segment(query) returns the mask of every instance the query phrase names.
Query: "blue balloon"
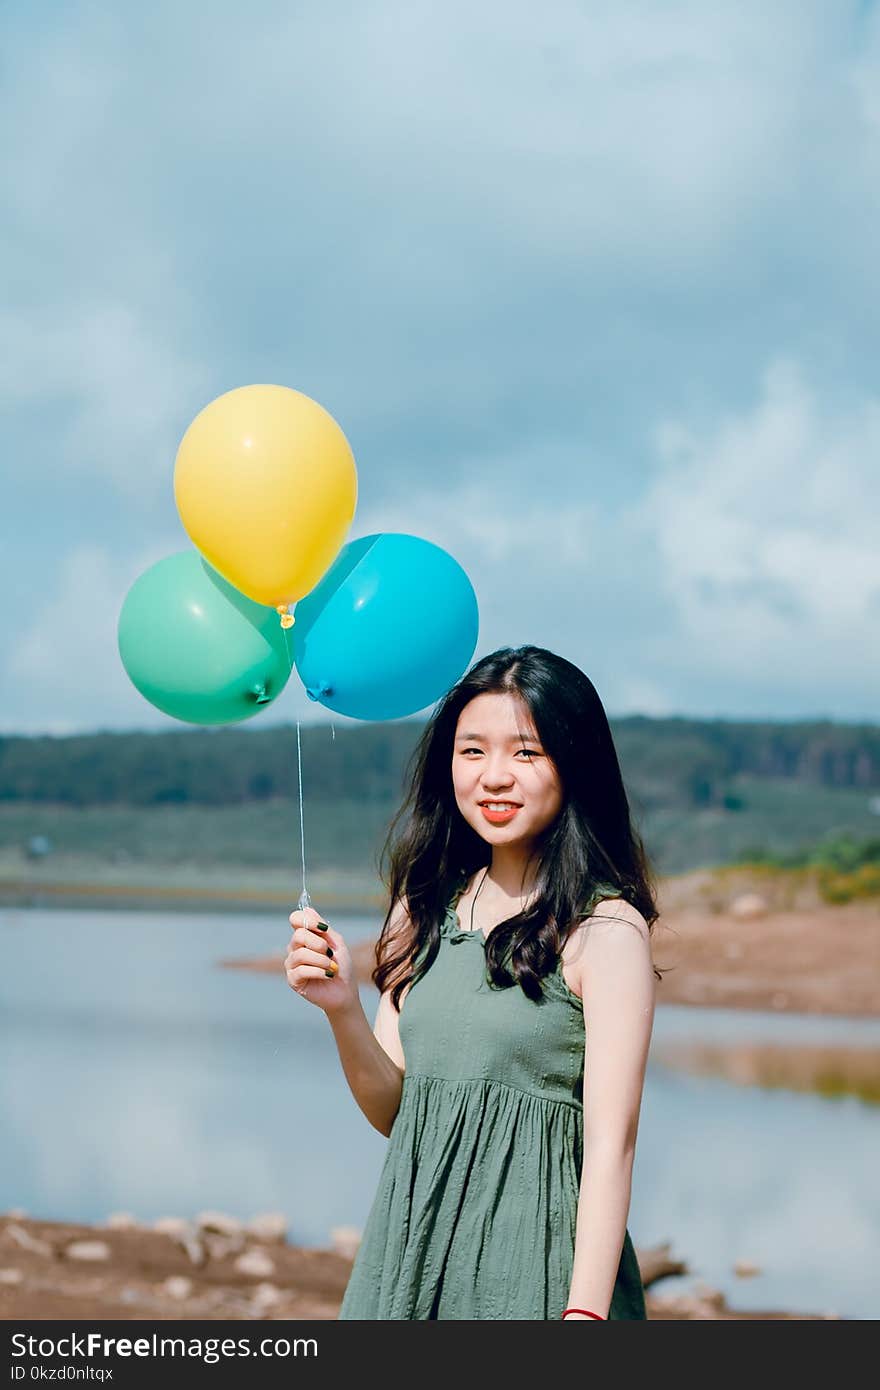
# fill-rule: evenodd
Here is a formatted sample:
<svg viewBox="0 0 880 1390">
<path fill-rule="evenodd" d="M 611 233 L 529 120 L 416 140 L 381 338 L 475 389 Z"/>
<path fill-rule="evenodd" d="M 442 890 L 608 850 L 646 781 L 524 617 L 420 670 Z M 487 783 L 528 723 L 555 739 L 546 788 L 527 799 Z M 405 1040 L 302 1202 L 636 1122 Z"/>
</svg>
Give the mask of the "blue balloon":
<svg viewBox="0 0 880 1390">
<path fill-rule="evenodd" d="M 402 718 L 432 705 L 461 677 L 475 653 L 480 618 L 475 593 L 464 569 L 442 548 L 419 537 L 398 533 L 379 533 L 346 544 L 317 587 L 296 604 L 293 634 L 294 663 L 309 697 L 341 715 L 374 721 Z"/>
</svg>

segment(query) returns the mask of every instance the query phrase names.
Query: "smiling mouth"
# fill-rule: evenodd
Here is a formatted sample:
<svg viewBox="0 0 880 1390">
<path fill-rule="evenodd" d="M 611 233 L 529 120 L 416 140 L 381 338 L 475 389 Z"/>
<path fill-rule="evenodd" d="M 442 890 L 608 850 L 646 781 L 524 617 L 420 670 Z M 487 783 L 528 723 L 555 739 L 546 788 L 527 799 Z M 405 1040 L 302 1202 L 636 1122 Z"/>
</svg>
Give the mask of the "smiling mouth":
<svg viewBox="0 0 880 1390">
<path fill-rule="evenodd" d="M 521 807 L 514 803 L 485 803 L 479 803 L 484 818 L 491 823 L 500 825 L 513 819 Z"/>
</svg>

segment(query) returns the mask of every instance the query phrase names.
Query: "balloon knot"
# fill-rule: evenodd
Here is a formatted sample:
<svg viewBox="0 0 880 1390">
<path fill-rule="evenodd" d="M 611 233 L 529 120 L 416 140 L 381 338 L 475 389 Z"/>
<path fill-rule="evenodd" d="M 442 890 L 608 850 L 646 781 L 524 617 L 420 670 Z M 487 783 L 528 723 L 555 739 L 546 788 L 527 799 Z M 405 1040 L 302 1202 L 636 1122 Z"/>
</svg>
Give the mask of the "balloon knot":
<svg viewBox="0 0 880 1390">
<path fill-rule="evenodd" d="M 276 605 L 276 610 L 280 617 L 280 624 L 283 629 L 288 629 L 293 626 L 295 621 L 294 617 L 289 611 L 289 605 L 285 604 Z"/>
<path fill-rule="evenodd" d="M 256 683 L 250 688 L 250 692 L 255 698 L 257 704 L 270 703 L 272 697 L 268 694 L 264 683 Z"/>
<path fill-rule="evenodd" d="M 333 695 L 333 687 L 322 681 L 317 685 L 305 687 L 307 696 L 313 701 L 317 701 L 323 696 Z"/>
</svg>

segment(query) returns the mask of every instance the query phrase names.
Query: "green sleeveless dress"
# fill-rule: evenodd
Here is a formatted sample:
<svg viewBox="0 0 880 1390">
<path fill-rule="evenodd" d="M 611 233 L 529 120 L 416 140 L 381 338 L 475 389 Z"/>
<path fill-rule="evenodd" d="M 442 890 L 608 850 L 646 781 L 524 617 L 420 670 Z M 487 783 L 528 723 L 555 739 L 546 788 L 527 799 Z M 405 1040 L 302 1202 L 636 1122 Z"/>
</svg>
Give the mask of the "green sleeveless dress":
<svg viewBox="0 0 880 1390">
<path fill-rule="evenodd" d="M 378 1186 L 338 1316 L 354 1320 L 555 1320 L 565 1310 L 572 1272 L 583 1145 L 583 1070 L 585 1035 L 582 1001 L 565 984 L 560 957 L 556 972 L 543 980 L 544 1000 L 531 1002 L 518 986 L 497 990 L 488 982 L 483 932 L 463 930 L 455 912 L 460 891 L 445 913 L 438 955 L 429 970 L 406 994 L 398 1023 L 407 1071 Z M 646 1319 L 645 1300 L 637 1258 L 627 1229 L 609 1315 L 611 1319 Z"/>
</svg>

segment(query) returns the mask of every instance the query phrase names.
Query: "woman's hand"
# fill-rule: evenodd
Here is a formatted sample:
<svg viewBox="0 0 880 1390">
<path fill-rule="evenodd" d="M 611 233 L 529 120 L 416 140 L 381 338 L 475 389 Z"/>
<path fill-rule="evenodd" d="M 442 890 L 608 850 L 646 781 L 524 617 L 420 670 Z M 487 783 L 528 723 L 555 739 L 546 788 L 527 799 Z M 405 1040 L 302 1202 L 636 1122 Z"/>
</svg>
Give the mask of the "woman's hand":
<svg viewBox="0 0 880 1390">
<path fill-rule="evenodd" d="M 344 1011 L 359 1000 L 358 987 L 350 954 L 341 934 L 324 922 L 313 907 L 291 913 L 289 919 L 293 934 L 284 963 L 288 984 L 299 995 L 321 1008 L 329 1015 Z"/>
</svg>

